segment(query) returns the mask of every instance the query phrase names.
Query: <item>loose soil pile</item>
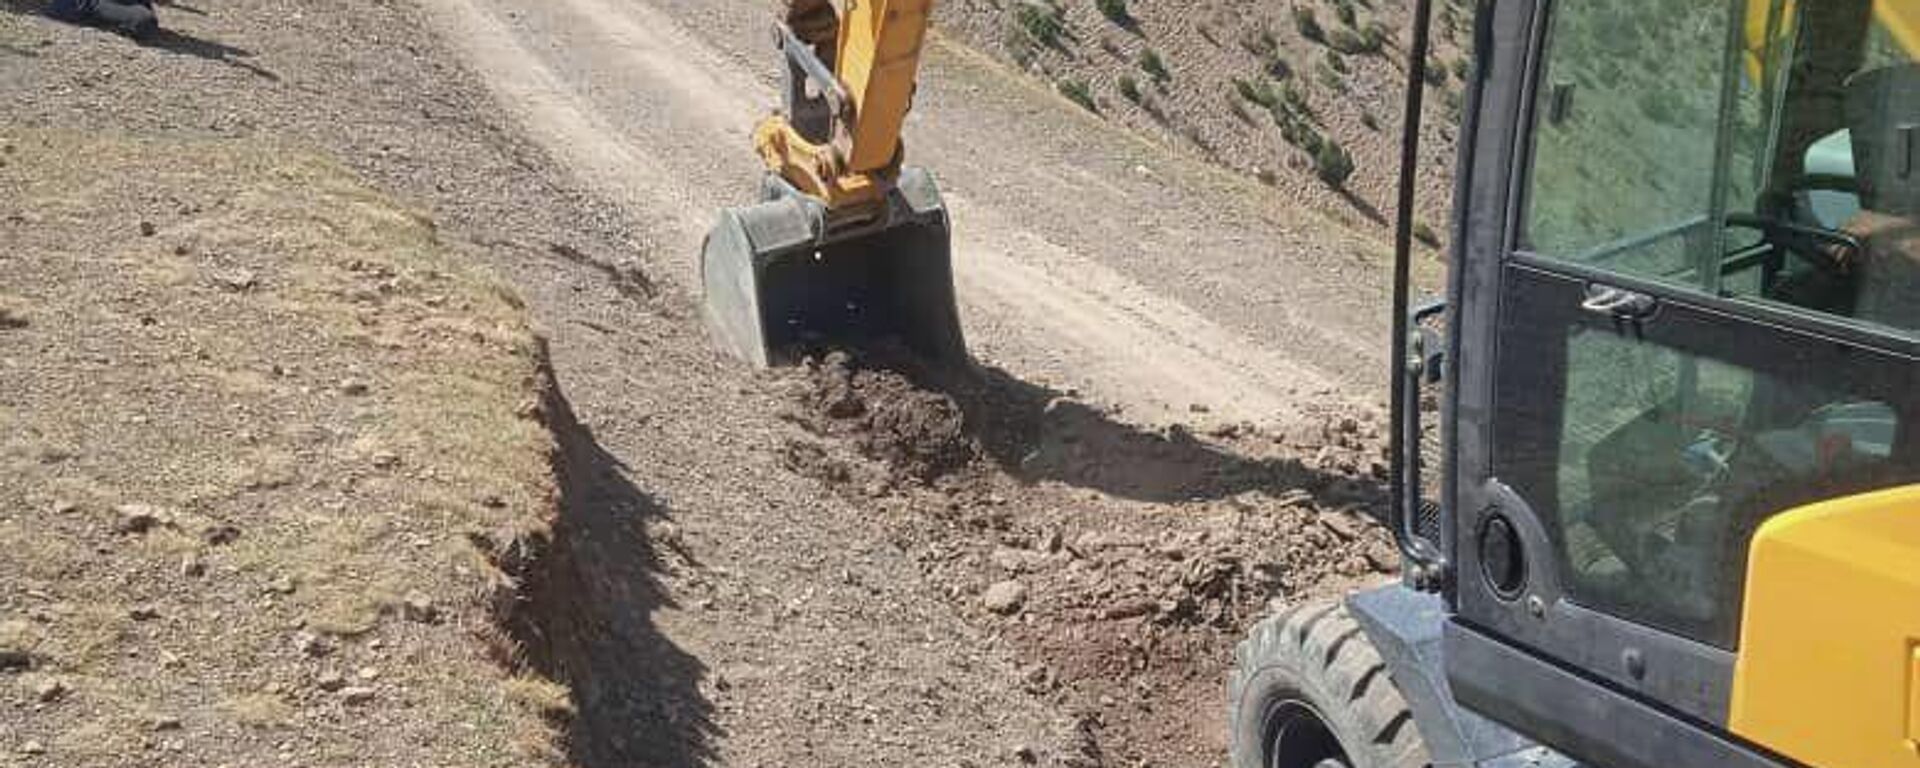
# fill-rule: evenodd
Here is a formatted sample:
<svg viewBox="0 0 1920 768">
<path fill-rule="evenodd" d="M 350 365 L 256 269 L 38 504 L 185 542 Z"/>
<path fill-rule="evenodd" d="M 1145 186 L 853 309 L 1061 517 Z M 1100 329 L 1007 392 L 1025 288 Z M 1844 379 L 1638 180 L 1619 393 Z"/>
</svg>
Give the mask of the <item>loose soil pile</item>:
<svg viewBox="0 0 1920 768">
<path fill-rule="evenodd" d="M 1225 426 L 1199 436 L 1184 428 L 1139 430 L 1072 396 L 1022 383 L 993 368 L 958 373 L 927 371 L 885 352 L 865 360 L 838 351 L 810 362 L 790 380 L 794 419 L 816 437 L 790 441 L 783 451 L 789 467 L 874 506 L 895 541 L 952 600 L 956 608 L 990 627 L 1017 650 L 1027 690 L 1076 715 L 1088 740 L 1077 765 L 1212 764 L 1224 737 L 1221 682 L 1233 646 L 1270 603 L 1334 594 L 1394 572 L 1398 555 L 1375 519 L 1385 503 L 1382 418 L 1372 409 L 1341 404 L 1301 411 L 1273 427 Z"/>
</svg>

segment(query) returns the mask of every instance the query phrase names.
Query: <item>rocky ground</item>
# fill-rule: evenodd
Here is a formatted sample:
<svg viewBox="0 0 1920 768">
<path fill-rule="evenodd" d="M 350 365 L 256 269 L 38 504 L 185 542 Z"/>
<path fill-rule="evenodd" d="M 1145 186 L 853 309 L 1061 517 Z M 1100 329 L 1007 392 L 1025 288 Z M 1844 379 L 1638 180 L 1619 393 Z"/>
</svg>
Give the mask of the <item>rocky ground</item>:
<svg viewBox="0 0 1920 768">
<path fill-rule="evenodd" d="M 334 162 L 273 143 L 77 137 L 64 133 L 0 127 L 0 267 L 9 277 L 0 295 L 0 553 L 0 765 L 520 764 L 556 754 L 550 721 L 570 711 L 565 689 L 520 671 L 492 605 L 512 584 L 485 554 L 541 538 L 553 510 L 552 437 L 539 420 L 540 352 L 514 290 L 447 250 L 424 218 L 369 189 Z"/>
<path fill-rule="evenodd" d="M 1366 408 L 1287 413 L 1270 428 L 1226 424 L 1200 436 L 1183 427 L 1140 429 L 1071 394 L 1032 387 L 994 368 L 958 374 L 925 371 L 894 356 L 863 360 L 839 352 L 811 362 L 787 386 L 795 403 L 787 415 L 809 433 L 783 448 L 788 467 L 822 481 L 838 494 L 871 504 L 890 537 L 970 617 L 1017 648 L 1025 690 L 1073 715 L 1090 738 L 1089 764 L 1208 765 L 1225 745 L 1218 682 L 1243 627 L 1264 614 L 1268 601 L 1331 595 L 1377 579 L 1397 566 L 1397 554 L 1371 517 L 1382 505 L 1381 415 Z"/>
<path fill-rule="evenodd" d="M 759 2 L 499 4 L 236 0 L 216 8 L 162 7 L 172 33 L 146 46 L 37 18 L 21 0 L 0 2 L 0 133 L 73 147 L 0 169 L 21 221 L 0 225 L 9 259 L 35 254 L 41 277 L 5 289 L 0 359 L 30 361 L 0 403 L 78 434 L 7 454 L 30 472 L 98 471 L 182 483 L 176 494 L 43 490 L 6 500 L 6 553 L 46 553 L 33 584 L 0 582 L 0 619 L 39 648 L 92 647 L 99 658 L 1 673 L 0 756 L 29 765 L 518 764 L 637 765 L 1217 765 L 1223 756 L 1222 685 L 1230 647 L 1269 601 L 1333 593 L 1391 569 L 1391 549 L 1365 516 L 1379 504 L 1381 416 L 1334 382 L 1366 378 L 1366 324 L 1352 317 L 1380 296 L 1370 244 L 1346 242 L 1319 218 L 1102 127 L 960 50 L 938 52 L 912 141 L 954 184 L 968 329 L 983 366 L 968 376 L 937 375 L 896 360 L 826 357 L 798 372 L 751 373 L 706 346 L 685 262 L 714 207 L 750 186 L 753 163 L 739 142 L 756 108 L 721 85 L 766 89 L 762 45 L 732 32 L 764 28 Z M 516 394 L 544 354 L 555 382 L 500 434 L 556 446 L 546 526 L 524 525 L 535 486 L 494 488 L 519 475 L 449 441 L 474 437 L 456 405 L 402 416 L 375 408 L 402 383 L 478 408 L 474 365 L 407 346 L 462 306 L 422 270 L 442 247 L 501 276 L 542 330 L 544 346 L 465 337 L 512 368 Z M 268 170 L 316 155 L 342 164 L 406 209 L 359 202 L 307 229 L 286 222 L 332 185 L 268 173 L 284 194 L 244 210 L 214 207 L 226 183 L 182 178 L 195 153 L 151 175 L 78 143 L 94 138 L 239 150 Z M 371 349 L 338 370 L 289 323 L 222 321 L 194 301 L 275 298 L 300 267 L 341 283 L 343 337 Z M 133 301 L 112 326 L 55 323 L 37 303 L 56 286 L 75 307 L 104 295 L 74 274 L 95 253 L 113 254 Z M 231 478 L 176 443 L 199 435 L 261 452 Z M 207 216 L 269 225 L 248 247 L 198 245 Z M 179 693 L 122 694 L 96 679 L 153 666 Z M 89 363 L 36 333 L 77 339 L 102 326 L 124 345 Z M 97 622 L 50 613 L 64 587 L 105 605 Z M 397 222 L 407 244 L 348 248 L 366 222 Z M 420 692 L 469 690 L 497 716 L 464 715 Z M 33 203 L 19 191 L 72 178 L 92 196 Z M 154 506 L 146 535 L 112 532 L 127 503 Z M 20 223 L 58 205 L 91 211 L 56 231 Z M 248 372 L 187 399 L 198 367 Z M 392 342 L 436 375 L 402 377 Z M 183 577 L 185 555 L 205 549 L 207 576 Z M 41 702 L 48 668 L 73 680 Z M 1217 257 L 1236 267 L 1200 281 L 1193 274 Z M 966 162 L 990 137 L 1005 141 L 995 157 Z M 359 515 L 421 506 L 441 517 Z M 512 590 L 472 591 L 497 569 Z M 173 354 L 173 367 L 131 364 Z"/>
</svg>

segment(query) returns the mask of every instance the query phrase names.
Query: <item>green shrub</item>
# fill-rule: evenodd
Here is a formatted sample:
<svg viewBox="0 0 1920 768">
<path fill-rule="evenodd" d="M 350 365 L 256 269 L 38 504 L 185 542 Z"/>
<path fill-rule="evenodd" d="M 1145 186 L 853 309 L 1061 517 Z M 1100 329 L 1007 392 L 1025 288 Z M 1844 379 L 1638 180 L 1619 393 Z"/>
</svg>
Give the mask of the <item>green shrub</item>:
<svg viewBox="0 0 1920 768">
<path fill-rule="evenodd" d="M 1431 248 L 1437 248 L 1440 244 L 1439 238 L 1431 226 L 1424 222 L 1418 222 L 1413 227 L 1412 234 L 1415 239 Z"/>
<path fill-rule="evenodd" d="M 1096 0 L 1096 6 L 1102 15 L 1110 21 L 1123 26 L 1130 25 L 1133 21 L 1126 4 L 1126 0 Z"/>
<path fill-rule="evenodd" d="M 1348 89 L 1342 74 L 1323 62 L 1320 66 L 1316 68 L 1316 77 L 1323 86 L 1336 93 L 1345 93 Z"/>
<path fill-rule="evenodd" d="M 1347 26 L 1352 27 L 1356 25 L 1357 14 L 1352 0 L 1335 0 L 1336 13 L 1340 21 Z"/>
<path fill-rule="evenodd" d="M 1232 81 L 1237 94 L 1245 101 L 1258 105 L 1265 109 L 1272 110 L 1280 101 L 1281 97 L 1275 93 L 1271 86 L 1267 83 L 1244 80 L 1236 77 Z"/>
<path fill-rule="evenodd" d="M 1141 53 L 1138 62 L 1140 69 L 1155 81 L 1163 83 L 1171 79 L 1171 74 L 1159 54 L 1151 49 L 1144 49 Z"/>
<path fill-rule="evenodd" d="M 1089 86 L 1084 80 L 1062 80 L 1057 86 L 1058 92 L 1090 112 L 1098 113 L 1099 111 Z"/>
<path fill-rule="evenodd" d="M 1370 130 L 1379 131 L 1381 128 L 1378 118 L 1371 111 L 1363 112 L 1361 116 L 1361 121 L 1364 126 Z"/>
<path fill-rule="evenodd" d="M 1448 90 L 1442 93 L 1442 105 L 1446 121 L 1455 125 L 1459 122 L 1463 105 L 1461 96 L 1458 91 Z"/>
<path fill-rule="evenodd" d="M 1281 95 L 1283 102 L 1290 111 L 1305 116 L 1312 116 L 1314 112 L 1305 94 L 1291 83 L 1284 85 Z"/>
<path fill-rule="evenodd" d="M 1265 59 L 1276 54 L 1278 50 L 1278 41 L 1270 31 L 1262 28 L 1255 31 L 1250 31 L 1242 35 L 1240 43 L 1245 50 L 1259 58 Z"/>
<path fill-rule="evenodd" d="M 1368 23 L 1361 31 L 1361 37 L 1369 52 L 1377 52 L 1384 49 L 1392 37 L 1392 30 L 1381 21 L 1375 20 Z"/>
<path fill-rule="evenodd" d="M 1313 155 L 1316 173 L 1322 181 L 1336 188 L 1342 187 L 1355 170 L 1351 155 L 1336 141 L 1329 139 L 1321 143 Z"/>
<path fill-rule="evenodd" d="M 1034 3 L 1022 2 L 1016 9 L 1014 17 L 1019 29 L 1023 30 L 1029 39 L 1044 46 L 1058 48 L 1066 30 L 1064 21 L 1059 10 L 1051 6 Z"/>
<path fill-rule="evenodd" d="M 1326 37 L 1325 32 L 1319 23 L 1312 7 L 1306 6 L 1296 6 L 1293 11 L 1293 15 L 1296 29 L 1303 38 L 1316 42 L 1325 42 Z"/>
<path fill-rule="evenodd" d="M 1132 103 L 1140 104 L 1142 100 L 1142 94 L 1136 80 L 1132 76 L 1122 75 L 1117 82 L 1121 95 Z"/>
<path fill-rule="evenodd" d="M 1283 138 L 1289 143 L 1311 154 L 1319 153 L 1325 141 L 1321 134 L 1304 120 L 1282 113 L 1276 113 L 1276 119 L 1281 129 Z"/>
<path fill-rule="evenodd" d="M 1325 43 L 1331 48 L 1343 54 L 1358 55 L 1376 53 L 1382 49 L 1379 41 L 1369 38 L 1346 29 L 1336 29 L 1327 35 Z"/>
<path fill-rule="evenodd" d="M 1467 58 L 1463 56 L 1462 57 L 1454 59 L 1450 66 L 1452 72 L 1457 79 L 1464 81 L 1467 79 L 1469 72 L 1469 62 Z"/>
<path fill-rule="evenodd" d="M 1330 49 L 1326 51 L 1325 60 L 1326 64 L 1335 71 L 1342 74 L 1348 73 L 1350 69 L 1345 57 L 1336 51 Z"/>
</svg>

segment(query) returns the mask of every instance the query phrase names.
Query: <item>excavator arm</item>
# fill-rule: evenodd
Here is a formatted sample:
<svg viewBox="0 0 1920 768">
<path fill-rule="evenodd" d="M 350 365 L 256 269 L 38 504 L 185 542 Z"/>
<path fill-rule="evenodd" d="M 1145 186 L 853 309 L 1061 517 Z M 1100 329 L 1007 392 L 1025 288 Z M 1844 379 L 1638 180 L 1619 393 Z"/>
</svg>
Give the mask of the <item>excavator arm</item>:
<svg viewBox="0 0 1920 768">
<path fill-rule="evenodd" d="M 755 130 L 754 143 L 769 169 L 805 193 L 821 199 L 831 211 L 877 204 L 898 175 L 902 157 L 901 127 L 910 108 L 933 0 L 785 0 L 788 20 L 778 30 L 781 47 L 789 61 L 788 109 L 763 120 Z"/>
</svg>

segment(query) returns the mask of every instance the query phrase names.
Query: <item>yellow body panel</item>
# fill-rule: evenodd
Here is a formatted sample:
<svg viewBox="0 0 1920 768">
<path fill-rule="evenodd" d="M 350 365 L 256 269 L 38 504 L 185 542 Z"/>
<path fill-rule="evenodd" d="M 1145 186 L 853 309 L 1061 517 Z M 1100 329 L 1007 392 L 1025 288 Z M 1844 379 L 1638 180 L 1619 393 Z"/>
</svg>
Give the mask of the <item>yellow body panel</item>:
<svg viewBox="0 0 1920 768">
<path fill-rule="evenodd" d="M 1920 768 L 1920 745 L 1916 745 L 1920 700 L 1920 657 L 1915 657 L 1920 639 L 1920 485 L 1828 501 L 1778 515 L 1761 527 L 1753 541 L 1729 725 L 1736 734 L 1808 765 L 1824 768 Z"/>
<path fill-rule="evenodd" d="M 839 38 L 839 76 L 852 98 L 855 117 L 852 129 L 852 149 L 847 160 L 848 173 L 882 172 L 893 165 L 900 141 L 900 132 L 911 103 L 923 44 L 932 9 L 932 0 L 847 0 Z"/>
<path fill-rule="evenodd" d="M 834 116 L 833 136 L 826 144 L 815 143 L 802 136 L 782 114 L 768 117 L 756 128 L 754 141 L 767 167 L 806 193 L 819 198 L 836 214 L 878 206 L 897 174 L 903 152 L 900 133 L 911 105 L 933 0 L 846 0 L 838 18 L 834 74 L 849 98 L 848 114 Z"/>
<path fill-rule="evenodd" d="M 1875 4 L 1876 18 L 1891 34 L 1894 39 L 1911 57 L 1920 58 L 1920 0 L 1877 0 Z"/>
</svg>

